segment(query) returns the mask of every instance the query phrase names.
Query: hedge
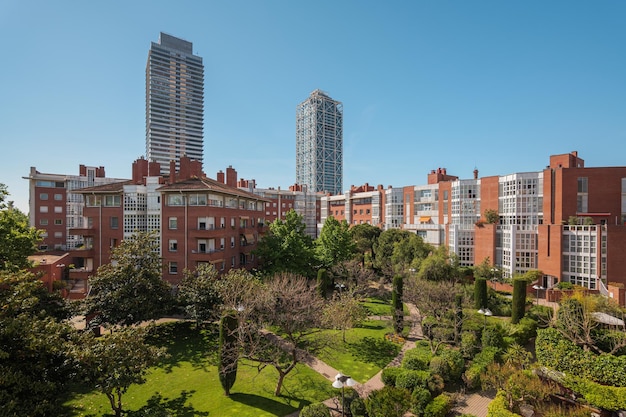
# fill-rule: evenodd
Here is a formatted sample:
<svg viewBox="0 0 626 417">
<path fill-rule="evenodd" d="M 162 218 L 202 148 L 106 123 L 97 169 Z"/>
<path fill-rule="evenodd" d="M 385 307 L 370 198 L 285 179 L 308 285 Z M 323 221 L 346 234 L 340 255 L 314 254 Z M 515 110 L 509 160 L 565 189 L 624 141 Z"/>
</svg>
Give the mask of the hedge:
<svg viewBox="0 0 626 417">
<path fill-rule="evenodd" d="M 602 385 L 584 378 L 568 375 L 559 383 L 579 394 L 584 398 L 585 402 L 594 407 L 611 411 L 626 410 L 626 387 L 618 387 Z"/>
<path fill-rule="evenodd" d="M 432 374 L 428 371 L 419 371 L 406 369 L 402 369 L 402 372 L 399 373 L 396 378 L 396 387 L 401 388 L 407 389 L 411 392 L 417 387 L 426 387 Z"/>
<path fill-rule="evenodd" d="M 419 345 L 412 349 L 407 350 L 404 355 L 402 363 L 402 368 L 414 370 L 426 370 L 429 368 L 429 364 L 432 357 L 432 354 L 427 344 L 423 345 Z"/>
<path fill-rule="evenodd" d="M 322 403 L 315 403 L 305 406 L 300 412 L 300 417 L 331 417 L 331 414 L 327 406 Z"/>
</svg>

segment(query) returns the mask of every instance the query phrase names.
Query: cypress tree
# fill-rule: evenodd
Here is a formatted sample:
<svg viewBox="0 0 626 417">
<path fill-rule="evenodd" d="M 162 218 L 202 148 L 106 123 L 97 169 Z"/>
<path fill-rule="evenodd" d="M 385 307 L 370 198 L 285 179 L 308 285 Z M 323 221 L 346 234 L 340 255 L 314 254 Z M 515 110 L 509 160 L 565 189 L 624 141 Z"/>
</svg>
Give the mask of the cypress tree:
<svg viewBox="0 0 626 417">
<path fill-rule="evenodd" d="M 526 290 L 527 284 L 526 280 L 519 278 L 513 279 L 513 291 L 512 304 L 511 319 L 511 323 L 516 324 L 523 318 L 525 314 L 526 296 Z"/>
<path fill-rule="evenodd" d="M 459 343 L 461 339 L 462 328 L 463 318 L 463 305 L 462 307 L 463 298 L 462 294 L 457 294 L 455 297 L 455 310 L 454 333 L 454 340 L 455 344 Z"/>
<path fill-rule="evenodd" d="M 317 290 L 319 294 L 322 298 L 326 298 L 326 294 L 328 286 L 328 275 L 326 269 L 322 268 L 318 270 L 317 279 Z"/>
<path fill-rule="evenodd" d="M 392 301 L 394 329 L 397 334 L 401 333 L 403 329 L 403 305 L 402 301 L 403 293 L 403 281 L 402 276 L 398 275 L 393 277 L 392 296 Z"/>
<path fill-rule="evenodd" d="M 238 322 L 235 312 L 231 311 L 224 314 L 220 322 L 219 345 L 219 354 L 220 360 L 218 373 L 220 382 L 224 390 L 226 396 L 230 396 L 230 390 L 236 381 L 238 356 L 237 353 L 237 342 L 236 333 Z"/>
<path fill-rule="evenodd" d="M 479 309 L 487 307 L 487 282 L 485 278 L 476 278 L 474 288 L 475 308 Z"/>
</svg>

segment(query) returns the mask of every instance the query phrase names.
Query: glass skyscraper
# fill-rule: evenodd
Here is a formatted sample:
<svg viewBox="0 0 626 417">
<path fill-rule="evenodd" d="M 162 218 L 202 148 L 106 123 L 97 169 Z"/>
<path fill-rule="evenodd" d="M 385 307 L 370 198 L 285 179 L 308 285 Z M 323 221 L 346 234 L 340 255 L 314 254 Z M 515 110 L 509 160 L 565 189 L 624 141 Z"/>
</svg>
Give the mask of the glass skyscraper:
<svg viewBox="0 0 626 417">
<path fill-rule="evenodd" d="M 342 194 L 343 180 L 343 107 L 341 102 L 334 100 L 320 90 L 314 90 L 308 98 L 297 106 L 296 117 L 296 182 L 301 185 L 306 185 L 309 192 L 328 192 L 334 194 Z"/>
<path fill-rule="evenodd" d="M 204 101 L 204 69 L 202 58 L 193 54 L 192 43 L 161 32 L 158 43 L 152 42 L 148 57 L 146 69 L 146 156 L 149 161 L 155 161 L 161 163 L 161 174 L 169 175 L 170 161 L 174 160 L 178 168 L 180 157 L 185 155 L 194 160 L 203 161 L 203 123 Z"/>
</svg>

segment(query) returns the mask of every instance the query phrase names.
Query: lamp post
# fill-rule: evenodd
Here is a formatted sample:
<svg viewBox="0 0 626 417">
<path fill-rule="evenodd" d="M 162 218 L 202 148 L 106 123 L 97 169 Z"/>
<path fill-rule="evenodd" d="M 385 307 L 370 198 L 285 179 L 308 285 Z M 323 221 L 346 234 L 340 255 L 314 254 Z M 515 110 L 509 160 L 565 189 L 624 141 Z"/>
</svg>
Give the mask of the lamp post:
<svg viewBox="0 0 626 417">
<path fill-rule="evenodd" d="M 536 302 L 537 306 L 539 304 L 538 299 L 539 301 L 539 291 L 546 289 L 542 286 L 537 284 L 533 286 L 533 290 L 534 288 L 537 292 L 536 298 Z"/>
<path fill-rule="evenodd" d="M 492 316 L 494 314 L 487 308 L 485 307 L 478 310 L 478 313 L 484 316 L 484 330 L 486 327 L 486 321 L 488 316 Z"/>
<path fill-rule="evenodd" d="M 344 375 L 341 372 L 336 375 L 335 380 L 331 385 L 335 388 L 341 388 L 342 392 L 342 405 L 341 403 L 342 411 L 342 417 L 345 415 L 345 411 L 344 407 L 345 403 L 345 386 L 351 387 L 356 385 L 356 381 L 351 378 L 350 376 Z"/>
</svg>

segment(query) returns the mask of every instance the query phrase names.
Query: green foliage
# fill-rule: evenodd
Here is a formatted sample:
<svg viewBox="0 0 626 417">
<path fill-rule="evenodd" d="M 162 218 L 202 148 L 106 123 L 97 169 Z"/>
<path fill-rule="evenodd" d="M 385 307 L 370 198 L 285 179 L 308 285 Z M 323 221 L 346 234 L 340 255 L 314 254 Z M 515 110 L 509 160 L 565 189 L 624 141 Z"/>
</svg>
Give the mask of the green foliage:
<svg viewBox="0 0 626 417">
<path fill-rule="evenodd" d="M 388 229 L 381 233 L 373 247 L 376 255 L 374 261 L 374 266 L 377 271 L 390 278 L 393 276 L 394 270 L 394 264 L 392 260 L 394 249 L 397 243 L 416 235 L 406 230 L 392 229 Z"/>
<path fill-rule="evenodd" d="M 445 383 L 443 379 L 440 375 L 436 374 L 431 374 L 429 379 L 427 382 L 427 387 L 433 396 L 436 396 L 442 393 L 445 387 Z"/>
<path fill-rule="evenodd" d="M 352 400 L 349 407 L 350 412 L 352 416 L 353 417 L 366 417 L 367 415 L 367 410 L 365 404 L 365 402 L 362 398 L 358 397 Z"/>
<path fill-rule="evenodd" d="M 499 221 L 499 215 L 497 211 L 498 210 L 490 209 L 486 209 L 484 212 L 484 216 L 487 224 L 497 224 Z"/>
<path fill-rule="evenodd" d="M 503 391 L 498 391 L 495 398 L 489 403 L 487 417 L 515 417 L 520 416 L 508 410 L 507 405 L 508 402 L 506 393 Z"/>
<path fill-rule="evenodd" d="M 575 288 L 574 284 L 573 284 L 570 282 L 565 281 L 561 281 L 555 285 L 555 288 L 561 290 L 571 290 Z"/>
<path fill-rule="evenodd" d="M 322 403 L 315 403 L 313 404 L 307 405 L 303 407 L 299 414 L 300 417 L 331 417 L 330 411 L 326 405 Z"/>
<path fill-rule="evenodd" d="M 589 351 L 584 350 L 565 338 L 555 328 L 539 329 L 536 341 L 536 353 L 538 362 L 542 365 L 561 372 L 571 373 L 601 384 L 622 387 L 626 387 L 626 356 L 616 356 L 608 354 L 597 355 Z"/>
<path fill-rule="evenodd" d="M 484 277 L 479 277 L 475 279 L 474 288 L 474 307 L 477 309 L 485 308 L 488 306 L 487 301 L 488 300 L 487 295 L 487 281 Z"/>
<path fill-rule="evenodd" d="M 469 389 L 478 389 L 481 385 L 481 375 L 487 368 L 490 364 L 497 360 L 500 350 L 494 347 L 486 347 L 481 352 L 476 355 L 468 368 L 463 375 L 463 378 Z"/>
<path fill-rule="evenodd" d="M 355 246 L 355 250 L 359 255 L 363 263 L 369 255 L 373 259 L 375 258 L 374 247 L 376 242 L 382 231 L 381 229 L 370 224 L 363 223 L 363 224 L 354 225 L 350 230 Z"/>
<path fill-rule="evenodd" d="M 322 268 L 318 270 L 317 279 L 317 289 L 319 294 L 321 298 L 326 298 L 326 293 L 330 285 L 330 283 L 327 271 L 325 268 Z"/>
<path fill-rule="evenodd" d="M 402 368 L 413 370 L 427 370 L 432 356 L 430 349 L 427 344 L 419 343 L 421 344 L 417 344 L 415 348 L 407 350 L 404 355 L 402 362 Z"/>
<path fill-rule="evenodd" d="M 422 261 L 417 275 L 420 279 L 439 282 L 444 281 L 457 281 L 459 273 L 456 265 L 455 258 L 451 257 L 448 252 L 447 247 L 443 246 L 434 251 L 431 250 L 431 254 Z"/>
<path fill-rule="evenodd" d="M 238 320 L 235 312 L 227 312 L 222 318 L 220 322 L 219 345 L 219 355 L 220 359 L 218 372 L 220 382 L 226 396 L 230 396 L 230 390 L 235 382 L 237 374 L 238 350 L 236 333 L 238 325 Z"/>
<path fill-rule="evenodd" d="M 411 398 L 410 394 L 407 390 L 399 388 L 386 386 L 380 390 L 375 391 L 371 393 L 366 400 L 366 407 L 369 417 L 402 417 L 409 409 L 411 405 Z"/>
<path fill-rule="evenodd" d="M 13 206 L 12 202 L 5 203 L 5 200 L 8 195 L 7 187 L 0 183 L 0 271 L 3 270 L 15 272 L 19 270 L 29 268 L 31 264 L 27 257 L 36 252 L 36 245 L 41 239 L 41 232 L 30 226 L 28 217 L 17 208 Z"/>
<path fill-rule="evenodd" d="M 533 319 L 529 317 L 524 317 L 515 325 L 509 325 L 508 330 L 509 336 L 511 336 L 515 342 L 521 345 L 526 345 L 530 339 L 536 337 L 537 327 L 537 322 Z"/>
<path fill-rule="evenodd" d="M 196 321 L 198 326 L 203 322 L 208 320 L 215 316 L 215 311 L 221 300 L 218 289 L 218 272 L 212 264 L 199 265 L 194 274 L 187 270 L 184 271 L 184 277 L 178 288 L 178 292 L 177 296 L 179 304 L 183 307 L 188 317 Z"/>
<path fill-rule="evenodd" d="M 492 312 L 496 316 L 511 316 L 512 308 L 512 300 L 509 298 L 491 289 L 488 289 L 488 299 L 487 304 Z"/>
<path fill-rule="evenodd" d="M 393 267 L 396 272 L 403 272 L 412 269 L 419 270 L 421 264 L 429 255 L 434 249 L 430 244 L 425 243 L 421 237 L 413 233 L 411 233 L 408 237 L 397 242 L 394 246 L 392 256 L 392 261 Z"/>
<path fill-rule="evenodd" d="M 453 404 L 451 397 L 446 394 L 440 394 L 427 404 L 424 410 L 424 417 L 445 417 L 452 408 Z"/>
<path fill-rule="evenodd" d="M 402 373 L 403 373 L 404 369 L 397 367 L 387 367 L 382 370 L 381 377 L 382 382 L 387 386 L 396 386 L 397 377 Z"/>
<path fill-rule="evenodd" d="M 402 333 L 403 327 L 403 319 L 404 319 L 402 298 L 403 294 L 403 279 L 401 275 L 397 275 L 393 277 L 392 298 L 392 308 L 394 327 L 394 331 L 398 334 Z"/>
<path fill-rule="evenodd" d="M 443 349 L 438 356 L 434 356 L 431 360 L 429 366 L 430 370 L 433 374 L 437 374 L 441 376 L 445 382 L 455 381 L 459 379 L 464 369 L 465 362 L 461 352 L 455 349 L 451 349 Z"/>
<path fill-rule="evenodd" d="M 285 220 L 277 219 L 270 224 L 268 233 L 259 241 L 255 252 L 259 258 L 263 273 L 267 275 L 283 272 L 289 272 L 311 278 L 315 261 L 314 256 L 314 247 L 311 237 L 306 234 L 306 227 L 302 216 L 298 215 L 295 210 L 290 210 L 285 216 Z"/>
<path fill-rule="evenodd" d="M 349 230 L 349 224 L 344 220 L 340 222 L 331 215 L 325 221 L 319 236 L 315 241 L 315 255 L 320 265 L 327 268 L 337 264 L 342 261 L 351 259 L 354 254 L 355 246 L 352 236 Z"/>
<path fill-rule="evenodd" d="M 523 279 L 517 278 L 513 280 L 513 290 L 512 309 L 511 322 L 516 325 L 524 316 L 525 312 L 526 300 L 526 291 L 527 281 Z"/>
<path fill-rule="evenodd" d="M 138 327 L 134 328 L 124 328 L 103 337 L 86 339 L 78 355 L 86 379 L 92 388 L 97 389 L 106 395 L 116 416 L 121 416 L 123 411 L 122 397 L 131 385 L 144 383 L 148 368 L 156 364 L 166 356 L 165 349 L 146 344 L 145 339 L 147 332 L 146 328 Z"/>
<path fill-rule="evenodd" d="M 132 325 L 148 320 L 153 320 L 159 318 L 166 312 L 172 304 L 172 298 L 170 286 L 161 278 L 162 267 L 158 249 L 158 237 L 153 233 L 138 233 L 132 237 L 123 240 L 121 244 L 113 249 L 110 264 L 105 264 L 99 267 L 96 275 L 88 280 L 91 287 L 90 297 L 86 298 L 86 306 L 87 314 L 97 314 L 99 322 L 112 325 Z"/>
<path fill-rule="evenodd" d="M 481 345 L 475 332 L 472 331 L 462 332 L 460 349 L 464 358 L 467 359 L 473 358 L 480 349 Z"/>
<path fill-rule="evenodd" d="M 395 383 L 395 386 L 399 388 L 404 388 L 412 392 L 416 387 L 427 387 L 428 382 L 432 374 L 428 371 L 420 371 L 405 369 L 403 369 L 397 376 Z"/>
<path fill-rule="evenodd" d="M 413 391 L 411 395 L 411 412 L 417 416 L 422 416 L 427 405 L 431 400 L 432 396 L 429 390 L 423 387 L 416 387 Z"/>
<path fill-rule="evenodd" d="M 585 401 L 592 406 L 611 411 L 626 410 L 626 387 L 617 387 L 602 385 L 592 381 L 572 375 L 567 375 L 561 382 L 566 387 L 583 396 Z"/>
<path fill-rule="evenodd" d="M 486 347 L 494 347 L 500 350 L 504 349 L 505 345 L 504 336 L 502 327 L 498 324 L 491 324 L 486 327 L 482 333 L 481 342 L 483 349 Z"/>
</svg>

